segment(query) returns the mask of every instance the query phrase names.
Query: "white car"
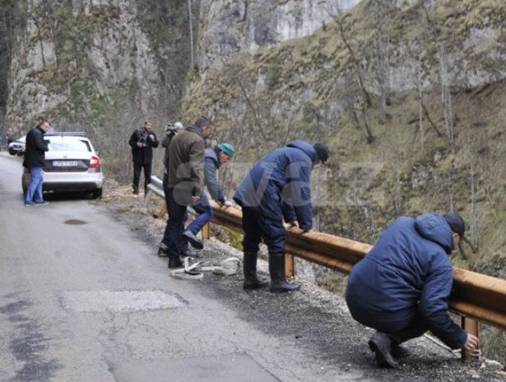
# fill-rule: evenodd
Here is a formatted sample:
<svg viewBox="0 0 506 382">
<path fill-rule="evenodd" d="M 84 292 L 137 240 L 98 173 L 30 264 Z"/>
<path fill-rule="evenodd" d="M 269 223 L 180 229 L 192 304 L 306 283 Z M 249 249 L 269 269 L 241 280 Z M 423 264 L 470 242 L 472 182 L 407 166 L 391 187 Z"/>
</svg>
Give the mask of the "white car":
<svg viewBox="0 0 506 382">
<path fill-rule="evenodd" d="M 26 136 L 24 136 L 8 144 L 8 151 L 10 155 L 16 155 L 21 156 L 24 154 L 25 148 L 25 144 Z"/>
<path fill-rule="evenodd" d="M 59 132 L 55 133 L 46 133 L 43 138 L 48 144 L 48 150 L 45 154 L 44 178 L 43 191 L 62 192 L 90 192 L 94 198 L 98 198 L 102 196 L 103 175 L 101 168 L 101 161 L 88 138 L 82 133 Z M 23 174 L 22 181 L 23 192 L 26 192 L 30 179 L 30 174 L 25 167 Z"/>
</svg>

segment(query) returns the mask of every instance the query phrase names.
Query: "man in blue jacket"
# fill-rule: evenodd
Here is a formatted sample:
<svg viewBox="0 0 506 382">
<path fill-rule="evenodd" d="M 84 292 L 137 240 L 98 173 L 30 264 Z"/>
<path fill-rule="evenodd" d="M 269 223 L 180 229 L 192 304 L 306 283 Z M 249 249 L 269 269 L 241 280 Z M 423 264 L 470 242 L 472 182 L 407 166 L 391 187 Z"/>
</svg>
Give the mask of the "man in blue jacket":
<svg viewBox="0 0 506 382">
<path fill-rule="evenodd" d="M 346 300 L 350 311 L 354 319 L 367 326 L 377 330 L 368 342 L 369 346 L 375 354 L 379 366 L 384 367 L 396 368 L 400 366 L 394 357 L 400 343 L 422 335 L 429 330 L 446 344 L 453 349 L 463 348 L 468 351 L 472 351 L 480 345 L 478 339 L 461 328 L 452 321 L 448 313 L 448 299 L 452 289 L 453 273 L 449 255 L 464 239 L 465 224 L 463 220 L 458 214 L 452 213 L 447 215 L 425 214 L 415 218 L 407 217 L 400 217 L 383 232 L 377 243 L 364 259 L 354 266 L 349 278 L 346 294 Z"/>
<path fill-rule="evenodd" d="M 219 183 L 217 175 L 217 171 L 223 166 L 234 156 L 235 152 L 234 147 L 228 143 L 222 143 L 213 148 L 208 148 L 205 150 L 204 171 L 205 184 L 208 192 L 213 199 L 222 206 L 231 206 L 226 200 L 222 188 Z M 203 193 L 198 203 L 192 206 L 198 215 L 186 229 L 183 234 L 194 248 L 199 249 L 203 249 L 203 242 L 196 236 L 203 226 L 209 222 L 213 218 L 213 213 L 207 193 Z"/>
<path fill-rule="evenodd" d="M 328 149 L 326 145 L 320 144 L 313 145 L 299 140 L 290 143 L 285 147 L 277 149 L 259 161 L 242 182 L 234 195 L 234 199 L 242 208 L 242 221 L 244 233 L 243 245 L 244 251 L 243 269 L 244 273 L 244 290 L 262 288 L 268 284 L 257 278 L 256 267 L 259 244 L 262 239 L 268 247 L 269 253 L 269 270 L 271 278 L 271 292 L 277 293 L 293 291 L 299 289 L 300 285 L 288 282 L 285 277 L 285 262 L 284 251 L 286 234 L 282 219 L 294 226 L 298 225 L 304 231 L 309 231 L 312 227 L 312 211 L 310 174 L 314 166 L 328 159 Z"/>
</svg>

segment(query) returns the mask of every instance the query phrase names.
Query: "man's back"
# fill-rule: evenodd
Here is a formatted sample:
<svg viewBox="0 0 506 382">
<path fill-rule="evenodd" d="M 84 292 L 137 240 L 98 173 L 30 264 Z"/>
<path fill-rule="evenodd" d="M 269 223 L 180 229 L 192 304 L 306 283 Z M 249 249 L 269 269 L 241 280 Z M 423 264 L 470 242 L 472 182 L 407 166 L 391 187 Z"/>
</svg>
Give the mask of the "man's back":
<svg viewBox="0 0 506 382">
<path fill-rule="evenodd" d="M 451 264 L 447 255 L 451 250 L 451 230 L 439 215 L 427 214 L 417 218 L 401 217 L 387 228 L 366 258 L 354 267 L 349 279 L 347 295 L 349 299 L 368 306 L 371 311 L 377 312 L 377 317 L 381 320 L 383 314 L 391 320 L 393 313 L 403 318 L 415 315 L 426 281 L 431 274 L 435 273 L 446 272 L 451 284 Z"/>
<path fill-rule="evenodd" d="M 185 130 L 175 136 L 172 140 L 169 147 L 169 156 L 168 183 L 171 188 L 175 187 L 178 183 L 192 181 L 197 181 L 199 189 L 197 193 L 201 192 L 203 181 L 203 168 L 205 144 L 203 139 L 200 135 L 193 131 Z"/>
</svg>

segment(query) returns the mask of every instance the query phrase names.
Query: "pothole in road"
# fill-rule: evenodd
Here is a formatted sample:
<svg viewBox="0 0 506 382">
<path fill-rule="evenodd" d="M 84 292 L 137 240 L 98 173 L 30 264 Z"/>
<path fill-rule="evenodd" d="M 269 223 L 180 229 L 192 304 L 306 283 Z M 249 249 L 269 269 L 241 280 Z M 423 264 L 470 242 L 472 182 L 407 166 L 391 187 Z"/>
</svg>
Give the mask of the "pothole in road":
<svg viewBox="0 0 506 382">
<path fill-rule="evenodd" d="M 87 222 L 79 219 L 69 219 L 64 222 L 64 224 L 73 225 L 82 225 L 87 224 Z"/>
</svg>

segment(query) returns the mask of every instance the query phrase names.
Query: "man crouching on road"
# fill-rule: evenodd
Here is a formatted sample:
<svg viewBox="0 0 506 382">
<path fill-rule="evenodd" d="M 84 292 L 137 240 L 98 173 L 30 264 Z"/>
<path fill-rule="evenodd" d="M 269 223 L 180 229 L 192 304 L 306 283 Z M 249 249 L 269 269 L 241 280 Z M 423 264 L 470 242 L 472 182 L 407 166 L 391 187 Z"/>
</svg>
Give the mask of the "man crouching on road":
<svg viewBox="0 0 506 382">
<path fill-rule="evenodd" d="M 299 289 L 300 285 L 288 282 L 285 277 L 285 245 L 286 233 L 283 223 L 283 218 L 293 226 L 298 225 L 304 231 L 309 231 L 312 227 L 312 212 L 310 175 L 314 166 L 328 159 L 328 149 L 326 145 L 320 144 L 313 145 L 299 140 L 290 143 L 285 147 L 277 149 L 259 161 L 242 182 L 234 195 L 234 199 L 242 208 L 242 222 L 244 233 L 243 245 L 244 249 L 243 269 L 244 273 L 244 289 L 255 289 L 267 286 L 267 283 L 257 278 L 256 267 L 259 244 L 262 239 L 268 247 L 269 255 L 269 270 L 271 278 L 271 292 L 277 293 L 294 291 Z"/>
<path fill-rule="evenodd" d="M 465 227 L 463 219 L 457 214 L 452 213 L 447 215 L 425 214 L 415 218 L 401 217 L 389 226 L 366 257 L 355 266 L 350 274 L 346 294 L 346 300 L 353 318 L 364 325 L 377 330 L 368 342 L 369 346 L 376 355 L 376 359 L 380 367 L 396 368 L 400 365 L 394 357 L 401 350 L 398 345 L 408 340 L 422 335 L 429 330 L 447 345 L 453 349 L 463 348 L 470 352 L 478 348 L 479 344 L 478 338 L 462 329 L 452 321 L 448 313 L 448 299 L 452 289 L 453 273 L 449 256 L 454 249 L 460 246 L 464 236 Z"/>
</svg>

